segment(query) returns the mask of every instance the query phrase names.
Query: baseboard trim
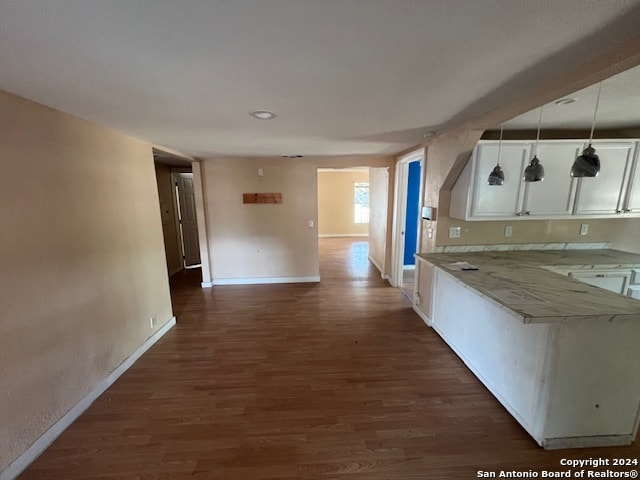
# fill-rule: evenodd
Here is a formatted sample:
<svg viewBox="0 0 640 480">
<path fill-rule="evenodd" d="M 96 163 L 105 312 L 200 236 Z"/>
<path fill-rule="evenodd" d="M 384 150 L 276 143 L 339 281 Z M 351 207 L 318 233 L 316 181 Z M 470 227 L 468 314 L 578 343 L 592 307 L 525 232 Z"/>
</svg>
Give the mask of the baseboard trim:
<svg viewBox="0 0 640 480">
<path fill-rule="evenodd" d="M 204 288 L 209 288 L 213 287 L 214 283 L 212 282 L 201 282 L 201 287 Z"/>
<path fill-rule="evenodd" d="M 131 355 L 126 359 L 110 374 L 99 383 L 29 447 L 0 473 L 0 480 L 13 480 L 20 474 L 52 444 L 71 424 L 85 412 L 98 397 L 102 394 L 153 345 L 177 323 L 174 315 L 166 324 L 161 327 L 150 337 Z"/>
<path fill-rule="evenodd" d="M 368 256 L 368 260 L 373 264 L 380 273 L 382 279 L 387 280 L 389 279 L 389 277 L 383 270 L 379 264 L 370 256 Z"/>
<path fill-rule="evenodd" d="M 330 238 L 349 237 L 365 237 L 365 238 L 369 236 L 368 234 L 319 234 L 318 237 L 321 238 Z"/>
<path fill-rule="evenodd" d="M 413 309 L 418 315 L 425 323 L 427 326 L 432 327 L 432 323 L 430 318 L 428 317 L 426 313 L 421 310 L 418 305 L 414 303 L 413 305 Z"/>
<path fill-rule="evenodd" d="M 305 277 L 266 277 L 244 278 L 225 278 L 213 279 L 212 285 L 248 285 L 271 284 L 294 283 L 315 283 L 320 282 L 320 276 L 307 276 Z"/>
</svg>

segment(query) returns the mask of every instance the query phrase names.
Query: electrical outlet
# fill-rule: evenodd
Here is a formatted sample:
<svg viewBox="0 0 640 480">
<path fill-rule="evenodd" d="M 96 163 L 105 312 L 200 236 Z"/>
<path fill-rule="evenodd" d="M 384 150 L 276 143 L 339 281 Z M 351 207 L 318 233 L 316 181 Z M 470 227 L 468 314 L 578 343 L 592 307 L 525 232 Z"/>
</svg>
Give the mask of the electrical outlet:
<svg viewBox="0 0 640 480">
<path fill-rule="evenodd" d="M 509 225 L 510 226 L 505 226 L 504 232 L 504 236 L 507 237 L 511 237 L 513 233 L 513 227 Z"/>
<path fill-rule="evenodd" d="M 450 227 L 449 230 L 449 238 L 460 238 L 461 236 L 461 227 Z"/>
<path fill-rule="evenodd" d="M 589 229 L 589 224 L 581 224 L 580 230 L 580 234 L 581 236 L 585 236 L 588 235 Z"/>
<path fill-rule="evenodd" d="M 155 327 L 156 323 L 156 318 L 155 316 L 151 316 L 149 319 L 150 327 L 152 330 Z"/>
</svg>

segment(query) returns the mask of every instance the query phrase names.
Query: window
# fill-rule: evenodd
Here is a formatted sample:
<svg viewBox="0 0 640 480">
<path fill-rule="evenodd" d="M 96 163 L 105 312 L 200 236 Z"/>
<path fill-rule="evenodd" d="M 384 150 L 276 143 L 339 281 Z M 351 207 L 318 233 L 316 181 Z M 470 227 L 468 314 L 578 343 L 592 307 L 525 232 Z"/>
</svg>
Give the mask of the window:
<svg viewBox="0 0 640 480">
<path fill-rule="evenodd" d="M 365 182 L 354 182 L 354 224 L 369 224 L 369 183 Z"/>
</svg>

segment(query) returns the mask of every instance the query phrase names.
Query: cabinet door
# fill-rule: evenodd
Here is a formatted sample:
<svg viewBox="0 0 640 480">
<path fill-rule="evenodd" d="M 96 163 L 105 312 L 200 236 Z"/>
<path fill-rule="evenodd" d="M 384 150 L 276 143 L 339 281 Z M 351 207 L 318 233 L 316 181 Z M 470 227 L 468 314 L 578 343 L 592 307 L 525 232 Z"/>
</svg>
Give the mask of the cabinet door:
<svg viewBox="0 0 640 480">
<path fill-rule="evenodd" d="M 543 181 L 527 183 L 525 196 L 524 211 L 525 215 L 536 216 L 548 218 L 556 216 L 566 216 L 572 213 L 575 194 L 575 180 L 570 175 L 570 170 L 576 157 L 583 149 L 583 142 L 540 142 L 537 155 L 544 168 L 545 174 Z"/>
<path fill-rule="evenodd" d="M 640 300 L 640 285 L 632 285 L 627 288 L 627 296 L 636 299 Z"/>
<path fill-rule="evenodd" d="M 610 143 L 592 142 L 600 159 L 601 169 L 597 177 L 589 178 L 580 178 L 578 187 L 575 213 L 579 215 L 588 215 L 617 214 L 622 208 L 622 199 L 625 176 L 631 165 L 634 149 L 634 144 L 630 142 Z"/>
<path fill-rule="evenodd" d="M 618 272 L 612 271 L 610 272 L 588 272 L 570 273 L 569 276 L 588 284 L 605 289 L 618 294 L 625 294 L 630 277 L 630 272 Z"/>
<path fill-rule="evenodd" d="M 640 143 L 636 143 L 635 145 L 634 162 L 633 160 L 634 166 L 632 170 L 632 174 L 630 178 L 630 182 L 627 191 L 627 198 L 624 207 L 625 213 L 640 214 Z"/>
<path fill-rule="evenodd" d="M 473 191 L 471 207 L 471 216 L 491 218 L 502 217 L 515 217 L 520 208 L 521 197 L 523 188 L 522 175 L 525 163 L 528 159 L 530 146 L 526 143 L 507 143 L 503 142 L 500 154 L 500 164 L 505 175 L 504 185 L 498 186 L 488 186 L 488 178 L 498 159 L 499 144 L 481 144 L 477 147 L 473 180 Z"/>
</svg>

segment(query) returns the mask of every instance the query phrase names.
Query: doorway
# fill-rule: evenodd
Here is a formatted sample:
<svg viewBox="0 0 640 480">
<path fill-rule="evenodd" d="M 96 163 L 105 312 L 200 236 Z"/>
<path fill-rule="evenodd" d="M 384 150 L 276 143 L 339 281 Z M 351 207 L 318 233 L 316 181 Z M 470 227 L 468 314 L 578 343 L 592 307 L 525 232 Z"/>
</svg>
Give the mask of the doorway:
<svg viewBox="0 0 640 480">
<path fill-rule="evenodd" d="M 396 166 L 396 178 L 393 241 L 392 249 L 393 260 L 391 284 L 401 289 L 409 298 L 413 299 L 415 283 L 414 277 L 415 271 L 415 261 L 414 254 L 419 252 L 421 240 L 420 206 L 422 196 L 424 159 L 423 150 L 420 149 L 400 158 Z"/>
<path fill-rule="evenodd" d="M 201 267 L 201 263 L 197 220 L 193 180 L 193 173 L 179 172 L 173 172 L 172 176 L 174 181 L 175 209 L 177 232 L 179 237 L 178 239 L 181 250 L 183 268 L 188 269 Z"/>
</svg>

